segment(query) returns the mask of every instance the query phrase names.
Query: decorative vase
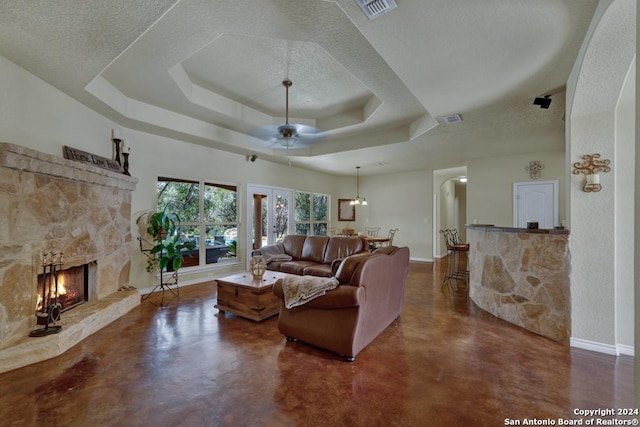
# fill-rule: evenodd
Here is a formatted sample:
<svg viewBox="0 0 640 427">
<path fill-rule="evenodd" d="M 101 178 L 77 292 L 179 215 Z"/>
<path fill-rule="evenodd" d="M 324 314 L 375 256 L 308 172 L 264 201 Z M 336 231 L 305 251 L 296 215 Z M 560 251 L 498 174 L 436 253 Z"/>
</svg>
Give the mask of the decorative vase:
<svg viewBox="0 0 640 427">
<path fill-rule="evenodd" d="M 266 271 L 266 264 L 264 261 L 263 256 L 257 255 L 251 259 L 250 264 L 250 271 L 253 276 L 254 280 L 261 280 Z"/>
</svg>

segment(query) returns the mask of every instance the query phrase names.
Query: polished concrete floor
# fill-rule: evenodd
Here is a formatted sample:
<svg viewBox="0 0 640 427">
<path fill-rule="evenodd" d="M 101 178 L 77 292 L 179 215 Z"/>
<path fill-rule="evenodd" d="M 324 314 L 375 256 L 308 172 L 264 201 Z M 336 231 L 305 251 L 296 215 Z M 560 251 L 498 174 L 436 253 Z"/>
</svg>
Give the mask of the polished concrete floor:
<svg viewBox="0 0 640 427">
<path fill-rule="evenodd" d="M 624 408 L 633 404 L 633 359 L 576 350 L 508 324 L 483 312 L 467 299 L 462 289 L 452 291 L 441 287 L 442 271 L 440 264 L 412 263 L 406 290 L 405 308 L 401 317 L 350 363 L 332 354 L 298 343 L 287 343 L 277 330 L 277 316 L 258 323 L 228 314 L 222 316 L 215 308 L 215 287 L 212 283 L 181 288 L 181 298 L 164 308 L 154 304 L 154 297 L 59 357 L 0 375 L 0 426 L 452 426 L 504 426 L 512 420 L 580 419 L 574 409 Z"/>
</svg>

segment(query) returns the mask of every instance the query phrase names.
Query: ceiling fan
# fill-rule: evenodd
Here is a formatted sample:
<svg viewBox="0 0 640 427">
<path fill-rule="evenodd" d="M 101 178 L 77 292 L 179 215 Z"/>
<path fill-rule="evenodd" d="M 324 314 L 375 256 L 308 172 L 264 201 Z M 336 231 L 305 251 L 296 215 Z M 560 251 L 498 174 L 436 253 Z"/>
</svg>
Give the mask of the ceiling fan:
<svg viewBox="0 0 640 427">
<path fill-rule="evenodd" d="M 297 145 L 305 145 L 310 142 L 317 140 L 321 135 L 320 131 L 316 128 L 311 126 L 300 124 L 293 124 L 289 123 L 289 89 L 292 85 L 292 81 L 286 77 L 281 83 L 285 88 L 286 95 L 285 114 L 285 123 L 274 128 L 272 127 L 264 127 L 252 133 L 253 136 L 267 141 L 273 143 L 273 145 L 278 144 L 284 148 L 291 148 Z"/>
</svg>

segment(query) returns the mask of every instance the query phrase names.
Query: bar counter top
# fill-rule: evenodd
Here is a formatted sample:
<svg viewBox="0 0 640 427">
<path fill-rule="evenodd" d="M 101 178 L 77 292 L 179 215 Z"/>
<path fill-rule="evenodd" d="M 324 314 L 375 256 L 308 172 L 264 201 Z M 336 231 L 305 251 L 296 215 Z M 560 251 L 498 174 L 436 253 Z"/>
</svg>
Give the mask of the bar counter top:
<svg viewBox="0 0 640 427">
<path fill-rule="evenodd" d="M 468 229 L 473 229 L 477 230 L 494 232 L 517 233 L 546 234 L 569 234 L 569 230 L 563 229 L 534 229 L 520 228 L 508 227 L 496 226 L 488 224 L 469 224 L 465 226 Z"/>
</svg>

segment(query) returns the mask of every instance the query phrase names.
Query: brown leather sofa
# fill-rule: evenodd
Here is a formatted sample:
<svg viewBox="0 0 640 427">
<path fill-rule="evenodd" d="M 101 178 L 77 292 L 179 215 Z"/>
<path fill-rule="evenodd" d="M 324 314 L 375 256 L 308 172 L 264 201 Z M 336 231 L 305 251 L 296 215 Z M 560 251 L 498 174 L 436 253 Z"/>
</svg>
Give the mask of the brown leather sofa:
<svg viewBox="0 0 640 427">
<path fill-rule="evenodd" d="M 335 276 L 340 283 L 337 288 L 300 306 L 288 310 L 285 306 L 282 279 L 277 281 L 273 288 L 274 294 L 282 300 L 278 324 L 279 331 L 290 341 L 299 341 L 331 351 L 343 356 L 347 361 L 354 361 L 357 354 L 370 343 L 400 315 L 403 307 L 405 282 L 409 267 L 409 248 L 392 247 L 379 248 L 376 252 L 359 254 L 348 257 L 340 265 Z"/>
<path fill-rule="evenodd" d="M 289 255 L 292 259 L 288 261 L 273 261 L 267 264 L 267 269 L 297 275 L 311 275 L 323 277 L 331 277 L 337 269 L 341 260 L 350 255 L 369 252 L 368 243 L 364 237 L 324 236 L 291 235 L 285 235 L 280 243 L 284 254 Z M 252 253 L 257 256 L 263 252 L 256 250 Z M 265 246 L 262 251 L 268 251 L 269 247 Z"/>
</svg>

